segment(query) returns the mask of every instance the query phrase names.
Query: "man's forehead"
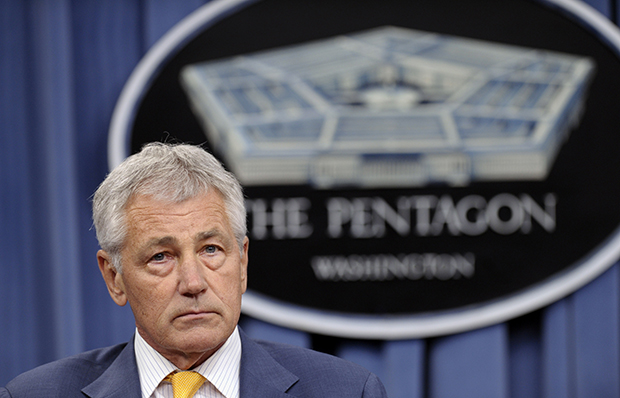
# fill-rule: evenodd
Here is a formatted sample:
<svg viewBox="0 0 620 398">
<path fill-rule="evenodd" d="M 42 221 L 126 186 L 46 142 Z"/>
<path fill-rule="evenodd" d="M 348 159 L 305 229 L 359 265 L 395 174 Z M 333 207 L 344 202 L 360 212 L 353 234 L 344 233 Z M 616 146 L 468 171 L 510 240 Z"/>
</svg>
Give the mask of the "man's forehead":
<svg viewBox="0 0 620 398">
<path fill-rule="evenodd" d="M 210 191 L 181 200 L 172 200 L 164 195 L 138 194 L 133 196 L 127 203 L 125 210 L 127 215 L 142 213 L 148 214 L 150 212 L 157 214 L 183 215 L 184 211 L 213 211 L 226 213 L 226 204 L 221 195 L 215 189 Z"/>
<path fill-rule="evenodd" d="M 204 239 L 209 237 L 227 234 L 231 228 L 224 203 L 219 194 L 214 195 L 204 194 L 180 202 L 162 201 L 151 196 L 145 195 L 136 197 L 126 211 L 126 216 L 129 229 L 141 234 L 152 232 L 152 239 L 161 239 L 166 235 L 175 236 L 166 232 L 168 231 L 182 232 L 177 230 L 182 226 L 185 234 L 195 235 L 196 239 Z"/>
</svg>

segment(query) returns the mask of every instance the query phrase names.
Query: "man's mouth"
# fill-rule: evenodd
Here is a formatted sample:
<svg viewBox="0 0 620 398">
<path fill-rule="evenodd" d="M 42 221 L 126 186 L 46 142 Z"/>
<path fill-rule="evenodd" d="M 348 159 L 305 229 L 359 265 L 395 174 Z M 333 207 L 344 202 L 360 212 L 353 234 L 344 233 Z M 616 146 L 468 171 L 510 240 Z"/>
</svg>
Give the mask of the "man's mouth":
<svg viewBox="0 0 620 398">
<path fill-rule="evenodd" d="M 197 320 L 202 319 L 210 315 L 214 314 L 214 312 L 210 311 L 200 311 L 196 310 L 198 311 L 190 311 L 179 314 L 175 319 L 190 320 Z"/>
</svg>

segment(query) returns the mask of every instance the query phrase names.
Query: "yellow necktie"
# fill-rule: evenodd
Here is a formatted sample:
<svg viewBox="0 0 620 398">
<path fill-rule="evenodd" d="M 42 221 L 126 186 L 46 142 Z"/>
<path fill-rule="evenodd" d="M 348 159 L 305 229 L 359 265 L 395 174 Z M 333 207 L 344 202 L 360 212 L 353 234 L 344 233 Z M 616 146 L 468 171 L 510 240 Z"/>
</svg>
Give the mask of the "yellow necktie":
<svg viewBox="0 0 620 398">
<path fill-rule="evenodd" d="M 170 381 L 172 385 L 174 398 L 192 398 L 194 395 L 206 380 L 201 374 L 193 371 L 179 371 L 181 372 L 171 373 L 164 379 Z"/>
</svg>

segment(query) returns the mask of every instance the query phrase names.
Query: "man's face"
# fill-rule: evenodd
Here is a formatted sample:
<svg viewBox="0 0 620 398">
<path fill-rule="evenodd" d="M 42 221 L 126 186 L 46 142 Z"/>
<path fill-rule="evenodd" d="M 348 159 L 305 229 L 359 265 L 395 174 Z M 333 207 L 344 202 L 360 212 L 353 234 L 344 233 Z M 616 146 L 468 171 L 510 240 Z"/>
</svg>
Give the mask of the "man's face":
<svg viewBox="0 0 620 398">
<path fill-rule="evenodd" d="M 122 259 L 122 273 L 116 273 L 110 265 L 107 253 L 103 251 L 98 252 L 99 264 L 113 299 L 119 305 L 130 304 L 141 336 L 154 348 L 180 368 L 186 369 L 200 364 L 221 346 L 234 330 L 240 315 L 241 297 L 247 286 L 248 241 L 246 237 L 241 251 L 232 231 L 223 201 L 217 192 L 212 190 L 207 194 L 176 204 L 156 200 L 148 196 L 138 196 L 129 203 L 126 215 L 128 232 L 121 255 Z"/>
</svg>

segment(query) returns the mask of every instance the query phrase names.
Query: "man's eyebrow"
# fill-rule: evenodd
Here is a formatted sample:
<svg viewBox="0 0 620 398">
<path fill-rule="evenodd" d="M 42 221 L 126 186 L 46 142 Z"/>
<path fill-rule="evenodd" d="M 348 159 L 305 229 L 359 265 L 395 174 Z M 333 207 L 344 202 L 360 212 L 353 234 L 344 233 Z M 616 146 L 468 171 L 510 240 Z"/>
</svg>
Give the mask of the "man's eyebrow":
<svg viewBox="0 0 620 398">
<path fill-rule="evenodd" d="M 143 246 L 143 248 L 147 248 L 157 246 L 165 246 L 176 243 L 176 238 L 175 238 L 171 236 L 164 236 L 166 237 L 157 238 L 153 238 L 147 241 Z"/>
<path fill-rule="evenodd" d="M 174 237 L 170 236 L 167 236 L 159 238 L 154 238 L 150 239 L 136 249 L 137 255 L 145 260 L 150 256 L 152 248 L 157 247 L 164 247 L 172 245 L 177 241 Z"/>
<path fill-rule="evenodd" d="M 197 234 L 197 240 L 206 240 L 215 237 L 223 240 L 225 244 L 226 242 L 227 244 L 230 240 L 230 239 L 227 234 L 224 233 L 220 230 L 216 228 L 208 231 L 204 231 Z"/>
</svg>

